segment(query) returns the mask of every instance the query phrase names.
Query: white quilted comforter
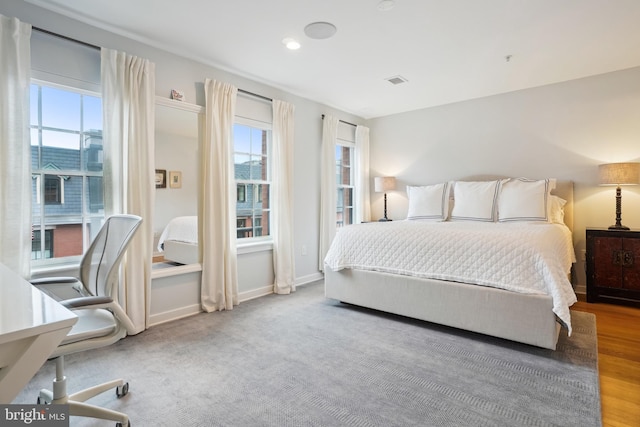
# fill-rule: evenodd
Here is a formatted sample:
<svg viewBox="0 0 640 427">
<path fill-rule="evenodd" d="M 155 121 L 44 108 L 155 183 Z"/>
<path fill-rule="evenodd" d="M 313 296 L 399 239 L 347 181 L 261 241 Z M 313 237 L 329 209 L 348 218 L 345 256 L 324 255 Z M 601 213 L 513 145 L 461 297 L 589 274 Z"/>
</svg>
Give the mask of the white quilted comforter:
<svg viewBox="0 0 640 427">
<path fill-rule="evenodd" d="M 165 228 L 160 237 L 158 243 L 158 250 L 162 252 L 164 241 L 171 240 L 194 244 L 198 245 L 198 227 L 197 216 L 184 216 L 173 218 Z"/>
<path fill-rule="evenodd" d="M 571 333 L 570 313 L 569 308 L 577 299 L 567 276 L 575 257 L 570 230 L 565 225 L 544 223 L 507 223 L 394 221 L 385 223 L 376 222 L 351 225 L 339 230 L 325 259 L 325 264 L 333 270 L 348 268 L 370 270 L 488 286 L 522 293 L 551 295 L 553 301 L 553 311 Z"/>
</svg>

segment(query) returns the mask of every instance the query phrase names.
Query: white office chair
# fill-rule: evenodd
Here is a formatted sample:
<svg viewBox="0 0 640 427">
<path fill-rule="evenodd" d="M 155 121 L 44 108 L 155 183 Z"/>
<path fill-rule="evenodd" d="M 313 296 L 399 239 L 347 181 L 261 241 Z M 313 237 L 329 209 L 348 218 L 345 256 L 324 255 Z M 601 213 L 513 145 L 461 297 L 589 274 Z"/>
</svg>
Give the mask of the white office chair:
<svg viewBox="0 0 640 427">
<path fill-rule="evenodd" d="M 68 395 L 66 389 L 66 378 L 64 374 L 64 355 L 105 346 L 115 343 L 126 335 L 128 330 L 133 330 L 134 326 L 118 302 L 120 263 L 133 237 L 142 221 L 140 217 L 133 215 L 113 215 L 107 219 L 81 260 L 79 278 L 67 277 L 55 277 L 32 280 L 32 283 L 51 296 L 78 315 L 78 321 L 51 356 L 56 358 L 56 377 L 53 382 L 53 390 L 42 389 L 37 401 L 46 404 L 69 404 L 69 415 L 90 417 L 116 421 L 116 427 L 131 426 L 130 422 L 126 414 L 86 403 L 86 400 L 115 387 L 117 398 L 128 394 L 129 384 L 120 379 L 101 384 L 79 392 Z"/>
</svg>

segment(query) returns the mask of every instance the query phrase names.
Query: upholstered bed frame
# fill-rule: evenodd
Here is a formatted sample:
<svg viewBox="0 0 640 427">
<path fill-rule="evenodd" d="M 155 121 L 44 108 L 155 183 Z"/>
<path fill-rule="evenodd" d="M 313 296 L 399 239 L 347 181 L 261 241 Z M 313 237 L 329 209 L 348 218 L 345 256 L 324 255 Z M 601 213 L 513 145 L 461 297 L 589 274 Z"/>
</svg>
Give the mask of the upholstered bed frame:
<svg viewBox="0 0 640 427">
<path fill-rule="evenodd" d="M 489 287 L 370 271 L 346 269 L 335 272 L 325 267 L 325 297 L 352 304 L 506 339 L 555 350 L 561 326 L 552 310 L 553 304 L 550 296 L 522 294 Z M 569 228 L 573 230 L 573 182 L 559 181 L 552 193 L 566 200 L 564 220 Z M 489 177 L 474 178 L 473 180 L 497 179 Z"/>
</svg>

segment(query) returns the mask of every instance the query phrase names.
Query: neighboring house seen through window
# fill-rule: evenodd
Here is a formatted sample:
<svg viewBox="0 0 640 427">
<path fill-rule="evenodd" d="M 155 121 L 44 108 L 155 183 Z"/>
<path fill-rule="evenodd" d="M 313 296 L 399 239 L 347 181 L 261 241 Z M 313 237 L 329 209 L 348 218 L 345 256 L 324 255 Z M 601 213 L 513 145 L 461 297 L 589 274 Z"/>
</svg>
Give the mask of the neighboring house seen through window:
<svg viewBox="0 0 640 427">
<path fill-rule="evenodd" d="M 34 81 L 30 89 L 31 166 L 32 172 L 32 206 L 33 224 L 32 259 L 38 264 L 50 263 L 52 259 L 60 259 L 82 255 L 84 251 L 100 228 L 104 218 L 102 147 L 102 110 L 101 99 L 97 94 L 65 87 Z"/>
</svg>

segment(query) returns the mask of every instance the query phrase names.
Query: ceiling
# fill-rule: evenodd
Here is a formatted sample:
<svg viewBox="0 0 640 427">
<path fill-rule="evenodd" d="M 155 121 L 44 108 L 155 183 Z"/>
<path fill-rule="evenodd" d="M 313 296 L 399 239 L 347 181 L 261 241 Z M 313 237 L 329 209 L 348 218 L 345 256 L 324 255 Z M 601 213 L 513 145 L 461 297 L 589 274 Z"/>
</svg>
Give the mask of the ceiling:
<svg viewBox="0 0 640 427">
<path fill-rule="evenodd" d="M 269 85 L 356 115 L 366 119 L 564 81 L 633 67 L 640 66 L 640 0 L 396 0 L 392 10 L 378 10 L 379 0 L 137 0 L 88 1 L 84 0 L 26 0 L 32 3 L 107 30 Z M 304 26 L 315 21 L 328 21 L 337 27 L 336 35 L 322 41 L 305 36 Z M 281 41 L 287 37 L 296 38 L 303 46 L 297 51 L 287 50 Z M 400 75 L 409 81 L 398 85 L 391 84 L 385 79 Z"/>
</svg>

